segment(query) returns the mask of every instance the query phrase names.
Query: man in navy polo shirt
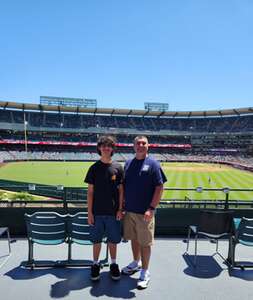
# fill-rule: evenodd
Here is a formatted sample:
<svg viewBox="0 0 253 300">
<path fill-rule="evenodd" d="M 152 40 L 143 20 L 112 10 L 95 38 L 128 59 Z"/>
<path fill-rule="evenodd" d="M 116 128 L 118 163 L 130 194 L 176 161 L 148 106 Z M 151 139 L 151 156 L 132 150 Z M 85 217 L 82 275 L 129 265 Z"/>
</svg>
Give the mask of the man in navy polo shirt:
<svg viewBox="0 0 253 300">
<path fill-rule="evenodd" d="M 122 269 L 122 274 L 131 275 L 137 271 L 141 270 L 140 276 L 137 284 L 137 288 L 142 289 L 146 288 L 150 280 L 150 274 L 148 269 L 151 252 L 151 246 L 154 240 L 154 230 L 155 226 L 154 215 L 155 210 L 161 198 L 163 190 L 163 183 L 167 180 L 158 162 L 148 156 L 148 139 L 144 136 L 137 136 L 134 141 L 135 158 L 127 161 L 125 165 L 125 177 L 124 181 L 125 197 L 125 209 L 126 213 L 124 219 L 124 240 L 131 240 L 132 251 L 133 255 L 133 260 L 129 265 Z"/>
</svg>

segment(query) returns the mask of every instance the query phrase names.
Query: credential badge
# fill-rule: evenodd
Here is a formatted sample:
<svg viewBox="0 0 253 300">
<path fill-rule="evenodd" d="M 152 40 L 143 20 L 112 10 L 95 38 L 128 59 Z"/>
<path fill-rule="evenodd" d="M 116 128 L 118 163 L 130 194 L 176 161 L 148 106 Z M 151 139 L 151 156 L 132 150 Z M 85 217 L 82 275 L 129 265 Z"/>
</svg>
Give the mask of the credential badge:
<svg viewBox="0 0 253 300">
<path fill-rule="evenodd" d="M 148 165 L 144 165 L 142 169 L 142 171 L 148 171 L 150 166 Z"/>
</svg>

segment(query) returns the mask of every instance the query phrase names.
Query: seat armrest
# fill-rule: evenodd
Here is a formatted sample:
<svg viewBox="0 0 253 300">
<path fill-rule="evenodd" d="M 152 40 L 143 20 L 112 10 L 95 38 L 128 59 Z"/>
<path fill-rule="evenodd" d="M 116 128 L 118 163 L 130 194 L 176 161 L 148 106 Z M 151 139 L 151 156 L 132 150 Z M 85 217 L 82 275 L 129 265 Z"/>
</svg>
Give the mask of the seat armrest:
<svg viewBox="0 0 253 300">
<path fill-rule="evenodd" d="M 190 225 L 189 227 L 192 232 L 196 234 L 197 232 L 197 226 L 195 225 Z"/>
</svg>

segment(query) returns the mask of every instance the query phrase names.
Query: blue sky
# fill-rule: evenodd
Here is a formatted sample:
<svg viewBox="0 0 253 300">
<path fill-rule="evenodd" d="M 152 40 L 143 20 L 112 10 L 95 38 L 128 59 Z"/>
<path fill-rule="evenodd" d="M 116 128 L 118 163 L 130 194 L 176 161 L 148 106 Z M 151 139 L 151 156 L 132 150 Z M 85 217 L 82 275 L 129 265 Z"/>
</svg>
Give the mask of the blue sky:
<svg viewBox="0 0 253 300">
<path fill-rule="evenodd" d="M 115 0 L 11 0 L 0 2 L 0 100 L 33 103 L 38 103 L 40 95 L 70 97 L 80 97 L 97 99 L 99 107 L 144 109 L 144 102 L 166 102 L 173 111 L 218 109 L 248 107 L 253 107 L 253 1 L 249 0 L 142 0 L 129 0 L 125 1 Z"/>
</svg>

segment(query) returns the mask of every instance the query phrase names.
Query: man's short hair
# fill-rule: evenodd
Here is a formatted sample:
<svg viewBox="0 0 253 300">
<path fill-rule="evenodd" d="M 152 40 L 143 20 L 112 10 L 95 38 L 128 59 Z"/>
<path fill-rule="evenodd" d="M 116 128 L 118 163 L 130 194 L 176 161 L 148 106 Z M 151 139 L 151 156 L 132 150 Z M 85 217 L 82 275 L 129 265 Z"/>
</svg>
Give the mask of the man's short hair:
<svg viewBox="0 0 253 300">
<path fill-rule="evenodd" d="M 97 152 L 101 157 L 101 152 L 99 148 L 99 147 L 103 145 L 106 146 L 106 145 L 111 147 L 113 150 L 111 154 L 111 156 L 113 155 L 115 148 L 115 144 L 116 142 L 114 137 L 110 136 L 103 136 L 99 137 L 99 138 L 97 142 Z"/>
<path fill-rule="evenodd" d="M 147 144 L 148 142 L 148 138 L 146 136 L 142 135 L 139 135 L 135 137 L 134 140 L 134 144 L 138 141 L 136 140 L 145 139 L 147 140 Z"/>
</svg>

